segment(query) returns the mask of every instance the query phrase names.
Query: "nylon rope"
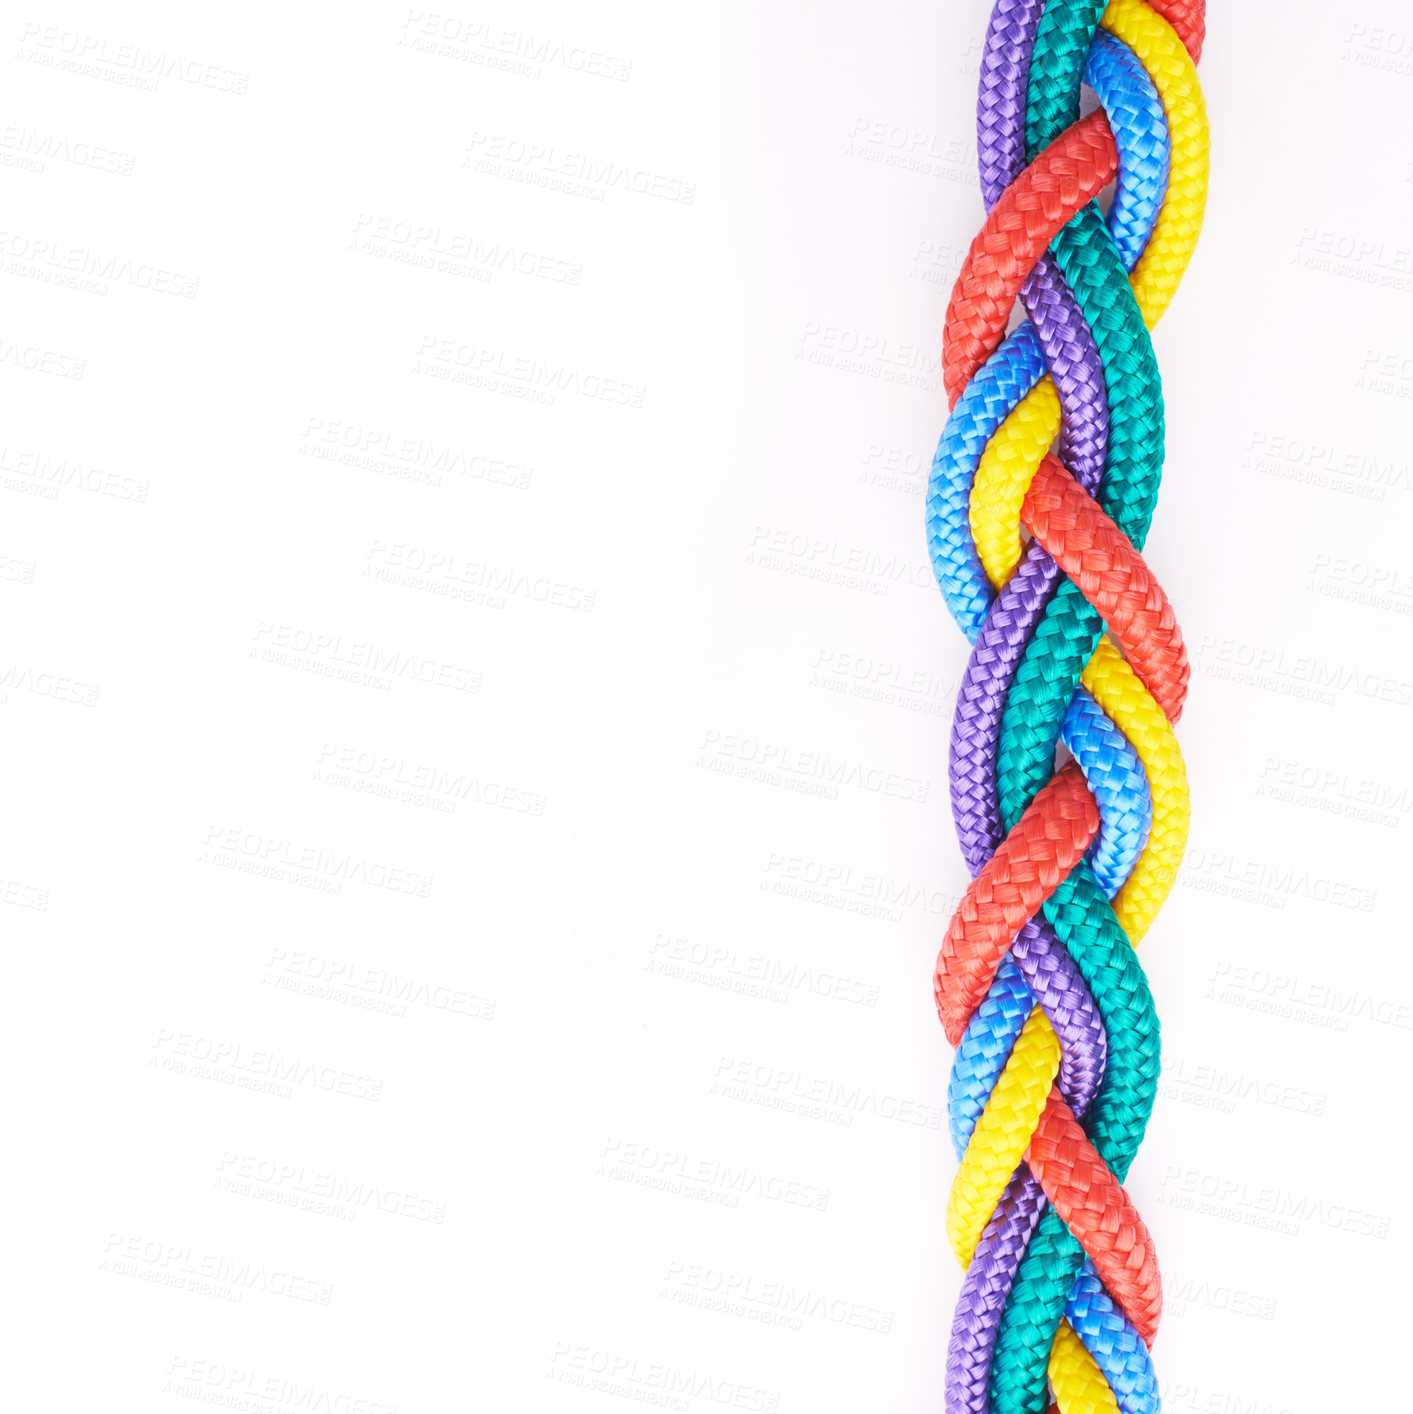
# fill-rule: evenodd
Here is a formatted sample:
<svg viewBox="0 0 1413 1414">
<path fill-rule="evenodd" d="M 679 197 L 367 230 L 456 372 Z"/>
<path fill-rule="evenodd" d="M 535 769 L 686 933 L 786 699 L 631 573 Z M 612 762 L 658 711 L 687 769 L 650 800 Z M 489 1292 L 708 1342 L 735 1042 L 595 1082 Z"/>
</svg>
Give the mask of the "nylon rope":
<svg viewBox="0 0 1413 1414">
<path fill-rule="evenodd" d="M 1186 840 L 1189 793 L 1174 732 L 1189 681 L 1185 646 L 1167 598 L 1142 555 L 1162 473 L 1163 399 L 1150 333 L 1173 299 L 1199 235 L 1208 183 L 1208 129 L 1195 67 L 1205 34 L 1203 0 L 996 0 L 983 46 L 978 107 L 978 166 L 988 215 L 963 264 L 947 314 L 941 363 L 951 412 L 934 460 L 926 503 L 928 547 L 946 605 L 973 646 L 956 702 L 949 780 L 958 839 L 973 877 L 940 947 L 933 984 L 940 1019 L 956 1053 L 947 1097 L 948 1128 L 960 1162 L 947 1207 L 947 1239 L 966 1271 L 949 1342 L 946 1377 L 948 1414 L 1158 1413 L 1158 1387 L 1149 1350 L 1162 1307 L 1154 1244 L 1122 1185 L 1150 1117 L 1159 1069 L 1157 1012 L 1135 951 L 1171 888 Z M 1090 87 L 1100 106 L 1080 119 L 1081 85 Z M 1096 198 L 1114 184 L 1107 218 Z"/>
</svg>

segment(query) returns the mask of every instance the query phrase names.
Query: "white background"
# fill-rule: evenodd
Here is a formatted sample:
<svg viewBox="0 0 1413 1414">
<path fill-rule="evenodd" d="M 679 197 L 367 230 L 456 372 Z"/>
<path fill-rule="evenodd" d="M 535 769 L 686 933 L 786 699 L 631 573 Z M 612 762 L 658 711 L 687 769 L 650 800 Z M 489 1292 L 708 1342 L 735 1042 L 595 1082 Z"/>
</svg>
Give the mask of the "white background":
<svg viewBox="0 0 1413 1414">
<path fill-rule="evenodd" d="M 0 100 L 0 670 L 8 1220 L 6 1405 L 29 1410 L 314 1410 L 937 1410 L 957 1275 L 942 1225 L 954 1162 L 939 1122 L 950 1056 L 933 1009 L 929 970 L 964 876 L 946 801 L 947 724 L 965 648 L 930 577 L 922 528 L 923 475 L 946 410 L 936 371 L 948 289 L 981 216 L 971 123 L 984 3 L 479 4 L 451 13 L 394 5 L 36 5 L 7 12 Z M 1413 995 L 1402 894 L 1413 822 L 1409 411 L 1413 411 L 1413 23 L 1398 4 L 1215 6 L 1202 68 L 1215 140 L 1207 231 L 1157 343 L 1168 409 L 1167 473 L 1147 553 L 1179 611 L 1195 669 L 1182 735 L 1195 818 L 1180 882 L 1142 950 L 1165 1028 L 1162 1096 L 1128 1186 L 1163 1257 L 1168 1307 L 1155 1354 L 1172 1414 L 1391 1407 L 1408 1304 L 1406 1087 Z"/>
</svg>

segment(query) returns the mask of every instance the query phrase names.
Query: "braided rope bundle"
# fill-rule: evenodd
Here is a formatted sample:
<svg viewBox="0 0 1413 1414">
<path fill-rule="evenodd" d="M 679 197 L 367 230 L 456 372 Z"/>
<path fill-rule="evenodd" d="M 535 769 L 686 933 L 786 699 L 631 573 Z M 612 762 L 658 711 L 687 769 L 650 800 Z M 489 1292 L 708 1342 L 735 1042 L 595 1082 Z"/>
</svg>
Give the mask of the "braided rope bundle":
<svg viewBox="0 0 1413 1414">
<path fill-rule="evenodd" d="M 978 116 L 980 174 L 988 215 L 966 258 L 948 309 L 942 364 L 951 413 L 934 461 L 926 505 L 930 555 L 948 607 L 973 645 L 953 719 L 950 777 L 954 822 L 973 879 L 947 931 L 935 969 L 936 1007 L 956 1054 L 948 1095 L 948 1123 L 960 1163 L 947 1208 L 948 1239 L 966 1272 L 947 1354 L 948 1414 L 1037 1414 L 1053 1404 L 1064 1414 L 1158 1414 L 1158 1389 L 1149 1351 L 1162 1303 L 1152 1239 L 1122 1187 L 1152 1109 L 1159 1071 L 1158 1021 L 1135 949 L 1171 888 L 1187 836 L 1188 791 L 1174 733 L 1189 679 L 1183 640 L 1163 591 L 1140 555 L 1155 504 L 1163 457 L 1163 398 L 1149 332 L 1172 300 L 1200 232 L 1208 173 L 1208 127 L 1195 69 L 1205 26 L 1202 0 L 996 0 L 983 48 Z M 1081 85 L 1094 91 L 1100 106 L 1080 119 Z M 1113 182 L 1107 218 L 1096 199 Z M 1007 334 L 1017 299 L 1027 315 Z"/>
</svg>

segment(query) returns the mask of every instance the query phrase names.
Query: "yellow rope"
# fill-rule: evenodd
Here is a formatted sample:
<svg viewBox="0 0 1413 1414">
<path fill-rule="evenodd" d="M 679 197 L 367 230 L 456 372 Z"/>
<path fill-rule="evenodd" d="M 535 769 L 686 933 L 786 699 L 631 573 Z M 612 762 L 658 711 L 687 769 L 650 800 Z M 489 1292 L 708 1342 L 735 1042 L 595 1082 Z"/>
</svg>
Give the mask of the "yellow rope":
<svg viewBox="0 0 1413 1414">
<path fill-rule="evenodd" d="M 947 1213 L 947 1233 L 954 1253 L 963 1267 L 968 1266 L 982 1233 L 1023 1156 L 1038 1123 L 1060 1065 L 1060 1043 L 1044 1013 L 1036 1006 L 1026 1021 L 972 1135 L 950 1192 Z"/>
</svg>

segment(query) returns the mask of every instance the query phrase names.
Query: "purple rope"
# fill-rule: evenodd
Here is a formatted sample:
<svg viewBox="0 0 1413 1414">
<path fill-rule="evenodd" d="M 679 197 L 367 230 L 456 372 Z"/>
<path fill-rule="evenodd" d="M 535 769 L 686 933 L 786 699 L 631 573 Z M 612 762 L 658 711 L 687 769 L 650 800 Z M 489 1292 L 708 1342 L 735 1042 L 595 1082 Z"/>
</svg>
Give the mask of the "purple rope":
<svg viewBox="0 0 1413 1414">
<path fill-rule="evenodd" d="M 1019 1261 L 1029 1242 L 1046 1203 L 1043 1191 L 1024 1165 L 1013 1176 L 986 1227 L 964 1278 L 949 1342 L 945 1407 L 950 1411 L 968 1410 L 983 1414 L 988 1408 L 990 1366 L 1001 1315 L 1013 1284 Z"/>
<path fill-rule="evenodd" d="M 1018 964 L 1027 983 L 1057 1035 L 1060 1045 L 1060 1062 L 1057 1080 L 1063 1098 L 1078 1118 L 1083 1119 L 1103 1077 L 1107 1054 L 1106 1034 L 1091 993 L 1066 949 L 1060 945 L 1050 924 L 1041 917 L 1028 920 L 1012 944 L 1011 956 Z"/>
<path fill-rule="evenodd" d="M 1004 837 L 995 782 L 995 764 L 1003 701 L 1036 619 L 1045 608 L 1059 581 L 1059 569 L 1043 547 L 1033 540 L 1014 575 L 993 602 L 975 642 L 958 694 L 951 735 L 950 784 L 953 812 L 961 850 L 971 873 L 977 875 Z"/>
<path fill-rule="evenodd" d="M 1097 487 L 1104 465 L 1109 423 L 1107 394 L 1102 364 L 1092 332 L 1051 254 L 1044 255 L 1023 284 L 1019 296 L 1037 332 L 1047 368 L 1057 390 L 1062 411 L 1061 457 L 1073 476 L 1088 491 Z"/>
<path fill-rule="evenodd" d="M 976 875 L 1004 838 L 995 787 L 1002 707 L 1020 658 L 1061 577 L 1058 566 L 1038 543 L 1031 542 L 1016 573 L 994 601 L 975 644 L 958 696 L 951 738 L 950 787 L 958 837 L 970 871 Z M 989 1400 L 989 1372 L 1001 1316 L 1022 1258 L 1047 1200 L 1024 1164 L 1013 1177 L 982 1235 L 965 1276 L 949 1341 L 946 1384 L 948 1410 L 985 1414 Z M 1024 283 L 1020 298 L 1035 327 L 1063 414 L 1061 453 L 1070 471 L 1086 490 L 1093 490 L 1102 474 L 1108 431 L 1108 411 L 1102 365 L 1092 335 L 1051 255 L 1044 255 Z M 1031 51 L 1045 0 L 997 0 L 983 47 L 978 115 L 978 152 L 983 194 L 988 211 L 1024 166 L 1024 116 Z M 1104 1030 L 1092 997 L 1048 922 L 1039 916 L 1027 922 L 1013 943 L 1012 954 L 1061 1043 L 1060 1090 L 1077 1115 L 1085 1113 L 1102 1077 L 1106 1057 Z"/>
<path fill-rule="evenodd" d="M 982 194 L 988 213 L 1025 164 L 1024 136 L 1028 78 L 1035 33 L 1047 0 L 997 0 L 992 10 L 980 63 L 980 97 L 978 105 L 978 155 Z"/>
</svg>

